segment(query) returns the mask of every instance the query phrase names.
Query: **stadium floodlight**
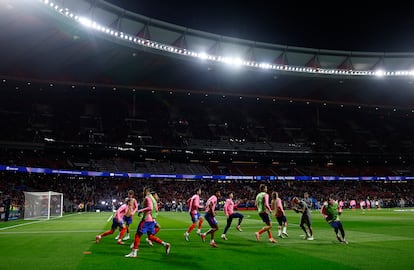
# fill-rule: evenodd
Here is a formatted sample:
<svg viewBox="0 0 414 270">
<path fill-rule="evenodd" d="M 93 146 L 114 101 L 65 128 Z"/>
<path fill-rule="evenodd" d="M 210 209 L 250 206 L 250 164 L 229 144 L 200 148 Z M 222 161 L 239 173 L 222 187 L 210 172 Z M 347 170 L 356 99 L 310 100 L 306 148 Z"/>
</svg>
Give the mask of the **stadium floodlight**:
<svg viewBox="0 0 414 270">
<path fill-rule="evenodd" d="M 92 27 L 93 23 L 90 19 L 83 17 L 79 17 L 79 22 L 83 25 L 88 27 Z"/>
<path fill-rule="evenodd" d="M 198 52 L 179 48 L 171 45 L 165 44 L 152 40 L 144 39 L 139 37 L 135 37 L 133 34 L 119 33 L 115 30 L 107 27 L 98 25 L 97 23 L 85 17 L 79 17 L 71 12 L 68 8 L 60 6 L 48 0 L 39 0 L 63 16 L 68 17 L 87 27 L 91 28 L 114 37 L 122 39 L 124 41 L 133 43 L 140 46 L 165 51 L 172 54 L 177 54 L 185 56 L 200 58 L 202 59 L 234 66 L 239 67 L 239 66 L 287 72 L 290 73 L 307 73 L 325 75 L 335 75 L 355 77 L 369 76 L 370 77 L 404 77 L 414 75 L 412 71 L 407 70 L 391 71 L 384 71 L 380 73 L 367 70 L 356 71 L 351 69 L 345 69 L 338 68 L 328 69 L 318 68 L 314 69 L 301 65 L 276 65 L 260 63 L 253 61 L 245 61 L 242 59 L 229 57 L 224 55 L 207 55 L 202 52 Z"/>
<path fill-rule="evenodd" d="M 375 70 L 375 75 L 378 77 L 383 77 L 385 74 L 386 73 L 382 70 L 377 70 L 376 72 Z"/>
<path fill-rule="evenodd" d="M 204 59 L 202 60 L 207 59 L 208 59 L 208 57 L 207 53 L 203 52 L 202 52 L 198 54 L 199 58 Z"/>
<path fill-rule="evenodd" d="M 38 220 L 55 218 L 63 216 L 63 193 L 49 191 L 43 192 L 24 192 L 25 197 L 24 220 Z"/>
</svg>

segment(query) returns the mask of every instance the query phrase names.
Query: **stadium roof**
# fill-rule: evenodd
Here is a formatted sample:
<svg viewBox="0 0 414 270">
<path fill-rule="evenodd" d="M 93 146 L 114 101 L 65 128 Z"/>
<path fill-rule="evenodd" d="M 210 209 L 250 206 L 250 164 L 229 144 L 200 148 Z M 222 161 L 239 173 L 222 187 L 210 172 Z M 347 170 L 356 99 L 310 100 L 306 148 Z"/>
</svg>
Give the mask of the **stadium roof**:
<svg viewBox="0 0 414 270">
<path fill-rule="evenodd" d="M 209 93 L 217 93 L 222 95 L 265 96 L 306 100 L 320 100 L 358 104 L 383 105 L 412 108 L 414 99 L 414 88 L 411 74 L 398 74 L 401 70 L 410 72 L 414 62 L 414 53 L 391 53 L 336 51 L 284 46 L 232 38 L 186 28 L 153 19 L 119 8 L 104 1 L 76 0 L 67 1 L 59 0 L 52 2 L 20 0 L 0 2 L 0 45 L 0 76 L 4 79 L 33 80 L 111 86 L 109 87 Z M 217 60 L 211 61 L 183 53 L 174 53 L 173 49 L 182 52 L 204 52 L 210 55 L 242 58 L 250 64 L 237 68 Z M 378 70 L 395 72 L 391 76 L 379 77 L 374 75 L 364 76 L 369 72 L 377 72 Z M 107 29 L 98 31 L 91 26 L 92 21 Z M 83 20 L 74 20 L 70 14 L 88 18 Z M 260 68 L 261 63 L 272 65 L 277 68 Z M 130 37 L 139 39 L 145 43 L 131 42 Z M 118 35 L 111 35 L 109 31 L 114 31 Z"/>
</svg>

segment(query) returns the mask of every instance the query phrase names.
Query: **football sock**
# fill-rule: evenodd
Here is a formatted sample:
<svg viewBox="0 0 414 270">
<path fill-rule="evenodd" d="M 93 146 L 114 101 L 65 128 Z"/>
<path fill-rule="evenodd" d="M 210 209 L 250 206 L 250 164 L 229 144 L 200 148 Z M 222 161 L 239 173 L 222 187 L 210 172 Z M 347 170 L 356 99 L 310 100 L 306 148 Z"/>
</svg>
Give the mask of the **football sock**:
<svg viewBox="0 0 414 270">
<path fill-rule="evenodd" d="M 126 228 L 122 228 L 122 231 L 121 229 L 119 240 L 123 240 L 122 239 L 126 231 Z"/>
<path fill-rule="evenodd" d="M 188 233 L 192 233 L 190 232 L 195 228 L 195 224 L 193 224 L 195 223 L 191 224 L 187 231 Z"/>
</svg>

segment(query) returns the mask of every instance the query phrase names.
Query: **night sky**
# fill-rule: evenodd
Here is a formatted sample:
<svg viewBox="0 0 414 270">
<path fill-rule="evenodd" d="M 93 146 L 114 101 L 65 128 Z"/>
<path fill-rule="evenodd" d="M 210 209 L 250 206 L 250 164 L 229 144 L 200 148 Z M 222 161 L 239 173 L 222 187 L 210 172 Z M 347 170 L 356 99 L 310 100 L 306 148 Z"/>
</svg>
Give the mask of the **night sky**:
<svg viewBox="0 0 414 270">
<path fill-rule="evenodd" d="M 149 17 L 191 28 L 223 35 L 239 38 L 291 46 L 338 50 L 385 52 L 414 52 L 414 25 L 413 4 L 405 3 L 399 5 L 393 2 L 386 1 L 383 3 L 377 2 L 370 7 L 362 7 L 363 1 L 333 1 L 325 3 L 317 2 L 308 3 L 300 1 L 269 1 L 264 0 L 250 1 L 217 0 L 203 1 L 192 1 L 142 0 L 106 0 L 121 7 Z"/>
</svg>

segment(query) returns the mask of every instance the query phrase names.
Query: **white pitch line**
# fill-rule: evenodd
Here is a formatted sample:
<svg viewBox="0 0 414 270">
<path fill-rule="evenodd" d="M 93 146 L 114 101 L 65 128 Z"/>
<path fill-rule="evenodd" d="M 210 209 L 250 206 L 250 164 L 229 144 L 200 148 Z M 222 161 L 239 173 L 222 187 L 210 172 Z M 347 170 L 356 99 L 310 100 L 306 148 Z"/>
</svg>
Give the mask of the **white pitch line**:
<svg viewBox="0 0 414 270">
<path fill-rule="evenodd" d="M 37 220 L 39 221 L 35 221 L 27 223 L 15 225 L 2 228 L 0 228 L 0 231 L 4 230 L 11 229 L 27 225 L 29 225 L 42 222 L 47 221 L 45 220 Z"/>
<path fill-rule="evenodd" d="M 76 214 L 68 214 L 61 217 L 58 217 L 47 220 L 48 219 L 42 220 L 36 220 L 32 222 L 24 223 L 16 225 L 8 226 L 9 227 L 0 228 L 0 231 L 4 230 L 11 229 L 23 226 L 34 224 L 42 222 L 51 221 L 56 219 L 59 218 L 69 217 L 74 215 L 81 214 L 80 212 Z"/>
<path fill-rule="evenodd" d="M 113 217 L 113 215 L 112 213 L 110 217 L 109 215 L 109 218 L 107 220 L 108 223 Z"/>
</svg>

